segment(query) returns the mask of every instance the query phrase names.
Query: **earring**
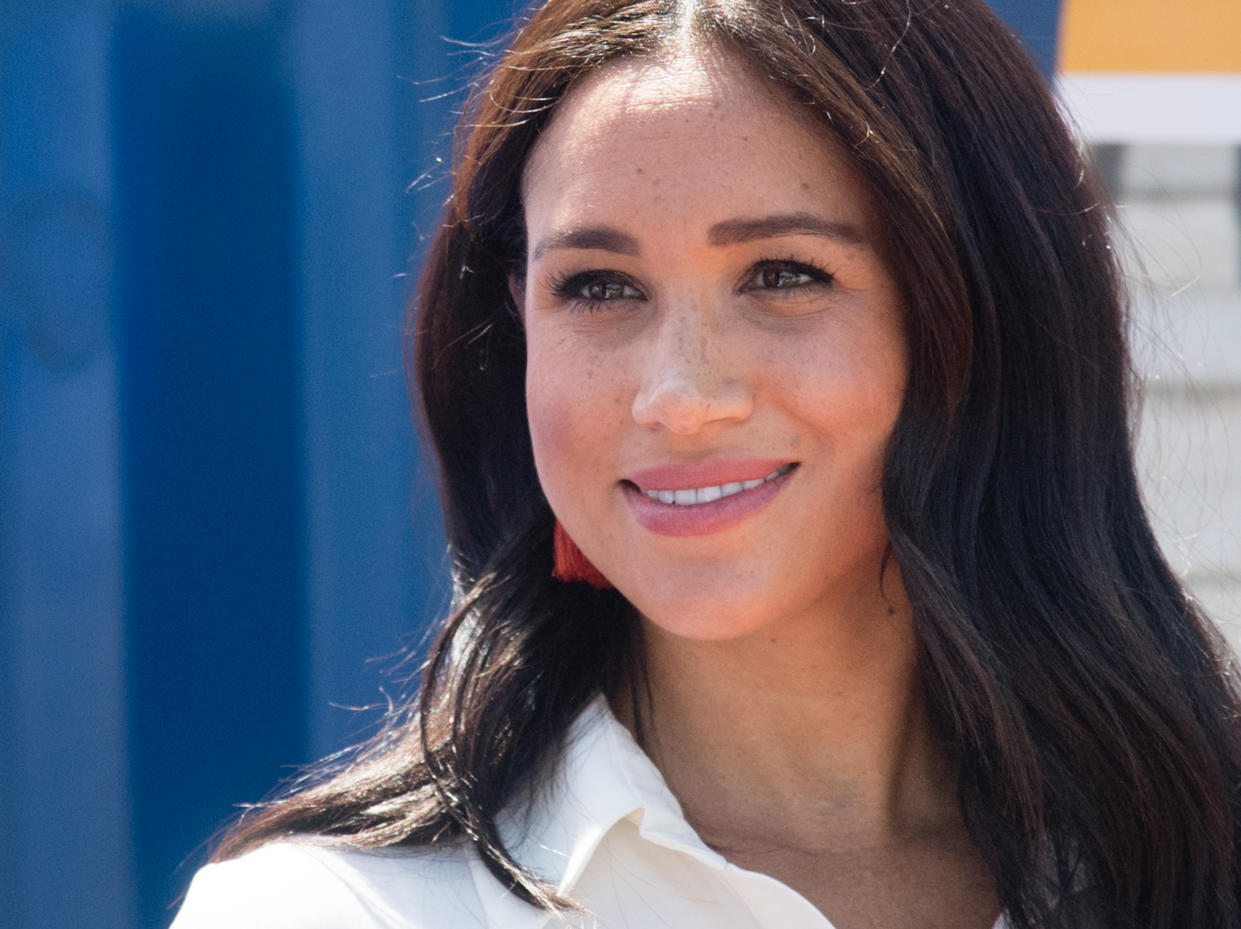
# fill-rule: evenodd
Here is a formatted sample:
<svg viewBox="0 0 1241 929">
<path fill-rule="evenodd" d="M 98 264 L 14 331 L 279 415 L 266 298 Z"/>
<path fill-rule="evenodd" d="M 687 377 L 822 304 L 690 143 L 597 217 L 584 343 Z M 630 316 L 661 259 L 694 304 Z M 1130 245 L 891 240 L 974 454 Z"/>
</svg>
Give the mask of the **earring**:
<svg viewBox="0 0 1241 929">
<path fill-rule="evenodd" d="M 554 529 L 554 566 L 552 574 L 554 578 L 563 582 L 584 582 L 597 589 L 608 589 L 614 585 L 595 567 L 572 539 L 557 518 Z"/>
</svg>

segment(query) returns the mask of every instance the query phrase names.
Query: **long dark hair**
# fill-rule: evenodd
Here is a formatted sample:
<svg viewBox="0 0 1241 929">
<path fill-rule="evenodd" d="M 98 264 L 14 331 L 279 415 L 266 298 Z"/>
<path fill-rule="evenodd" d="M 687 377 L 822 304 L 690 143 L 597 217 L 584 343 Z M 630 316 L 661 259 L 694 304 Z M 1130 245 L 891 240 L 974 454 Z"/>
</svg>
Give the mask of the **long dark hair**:
<svg viewBox="0 0 1241 929">
<path fill-rule="evenodd" d="M 457 599 L 427 663 L 419 696 L 349 762 L 328 767 L 235 825 L 216 855 L 227 858 L 273 838 L 300 832 L 357 845 L 424 845 L 453 838 L 473 843 L 492 872 L 525 900 L 550 907 L 555 895 L 506 852 L 496 814 L 559 744 L 569 723 L 593 694 L 633 679 L 640 653 L 633 610 L 619 593 L 551 580 L 553 518 L 536 479 L 524 408 L 524 341 L 506 283 L 525 256 L 519 181 L 528 152 L 559 100 L 584 74 L 621 55 L 653 55 L 683 36 L 743 56 L 822 119 L 823 132 L 843 141 L 883 212 L 904 297 L 910 365 L 907 393 L 884 468 L 884 504 L 891 545 L 913 604 L 922 679 L 931 714 L 953 749 L 964 816 L 1015 929 L 1073 925 L 1063 901 L 1087 899 L 1096 924 L 1109 927 L 1238 927 L 1239 707 L 1219 639 L 1166 566 L 1147 523 L 1133 471 L 1125 308 L 1099 192 L 1024 49 L 980 0 L 698 0 L 551 0 L 532 14 L 470 96 L 457 136 L 453 190 L 425 267 L 409 330 L 415 385 L 437 453 Z"/>
</svg>

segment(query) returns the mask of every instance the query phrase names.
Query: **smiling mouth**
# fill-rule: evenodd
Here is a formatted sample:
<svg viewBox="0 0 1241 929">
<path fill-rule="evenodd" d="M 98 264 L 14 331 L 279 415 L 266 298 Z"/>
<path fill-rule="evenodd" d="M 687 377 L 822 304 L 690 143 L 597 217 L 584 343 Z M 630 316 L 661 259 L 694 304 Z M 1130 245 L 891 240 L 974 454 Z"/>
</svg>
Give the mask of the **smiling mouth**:
<svg viewBox="0 0 1241 929">
<path fill-rule="evenodd" d="M 762 478 L 694 488 L 667 490 L 659 490 L 636 488 L 649 499 L 665 504 L 677 506 L 691 506 L 714 502 L 750 490 L 777 479 L 789 473 L 798 465 L 795 461 L 783 465 Z"/>
</svg>

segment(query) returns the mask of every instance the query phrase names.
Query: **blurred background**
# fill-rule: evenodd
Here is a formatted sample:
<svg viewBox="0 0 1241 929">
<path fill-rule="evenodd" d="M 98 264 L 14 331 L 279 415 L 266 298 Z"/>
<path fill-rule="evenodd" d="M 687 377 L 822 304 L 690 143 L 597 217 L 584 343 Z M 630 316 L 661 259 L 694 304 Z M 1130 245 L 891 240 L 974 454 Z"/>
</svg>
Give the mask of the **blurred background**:
<svg viewBox="0 0 1241 929">
<path fill-rule="evenodd" d="M 0 776 L 0 926 L 21 929 L 164 927 L 214 832 L 240 802 L 257 800 L 298 765 L 339 750 L 368 733 L 385 701 L 408 692 L 412 664 L 385 676 L 446 604 L 445 564 L 433 480 L 425 467 L 405 396 L 400 354 L 401 313 L 443 197 L 452 114 L 481 58 L 513 19 L 514 0 L 0 0 Z M 1152 0 L 997 0 L 993 5 L 1027 38 L 1113 191 L 1135 300 L 1135 337 L 1146 390 L 1140 461 L 1162 541 L 1192 588 L 1225 627 L 1241 621 L 1241 470 L 1228 447 L 1241 436 L 1241 7 L 1232 0 L 1195 0 L 1175 6 Z"/>
</svg>

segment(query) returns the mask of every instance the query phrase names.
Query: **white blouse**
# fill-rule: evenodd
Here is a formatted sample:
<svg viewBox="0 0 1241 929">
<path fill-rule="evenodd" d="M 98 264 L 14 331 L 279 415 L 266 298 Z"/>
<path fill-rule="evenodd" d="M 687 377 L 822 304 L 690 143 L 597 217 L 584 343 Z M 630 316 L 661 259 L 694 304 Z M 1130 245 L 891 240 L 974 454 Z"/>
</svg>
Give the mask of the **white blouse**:
<svg viewBox="0 0 1241 929">
<path fill-rule="evenodd" d="M 312 839 L 271 843 L 234 860 L 207 865 L 197 873 L 172 929 L 534 929 L 570 926 L 586 929 L 832 929 L 831 923 L 799 893 L 769 876 L 735 866 L 704 844 L 684 817 L 661 775 L 600 696 L 591 702 L 570 728 L 563 758 L 555 776 L 526 811 L 506 813 L 500 825 L 511 854 L 585 909 L 564 919 L 541 911 L 510 895 L 486 869 L 471 845 L 460 841 L 422 849 L 345 849 L 314 844 Z M 994 929 L 1005 929 L 1003 916 Z"/>
</svg>

